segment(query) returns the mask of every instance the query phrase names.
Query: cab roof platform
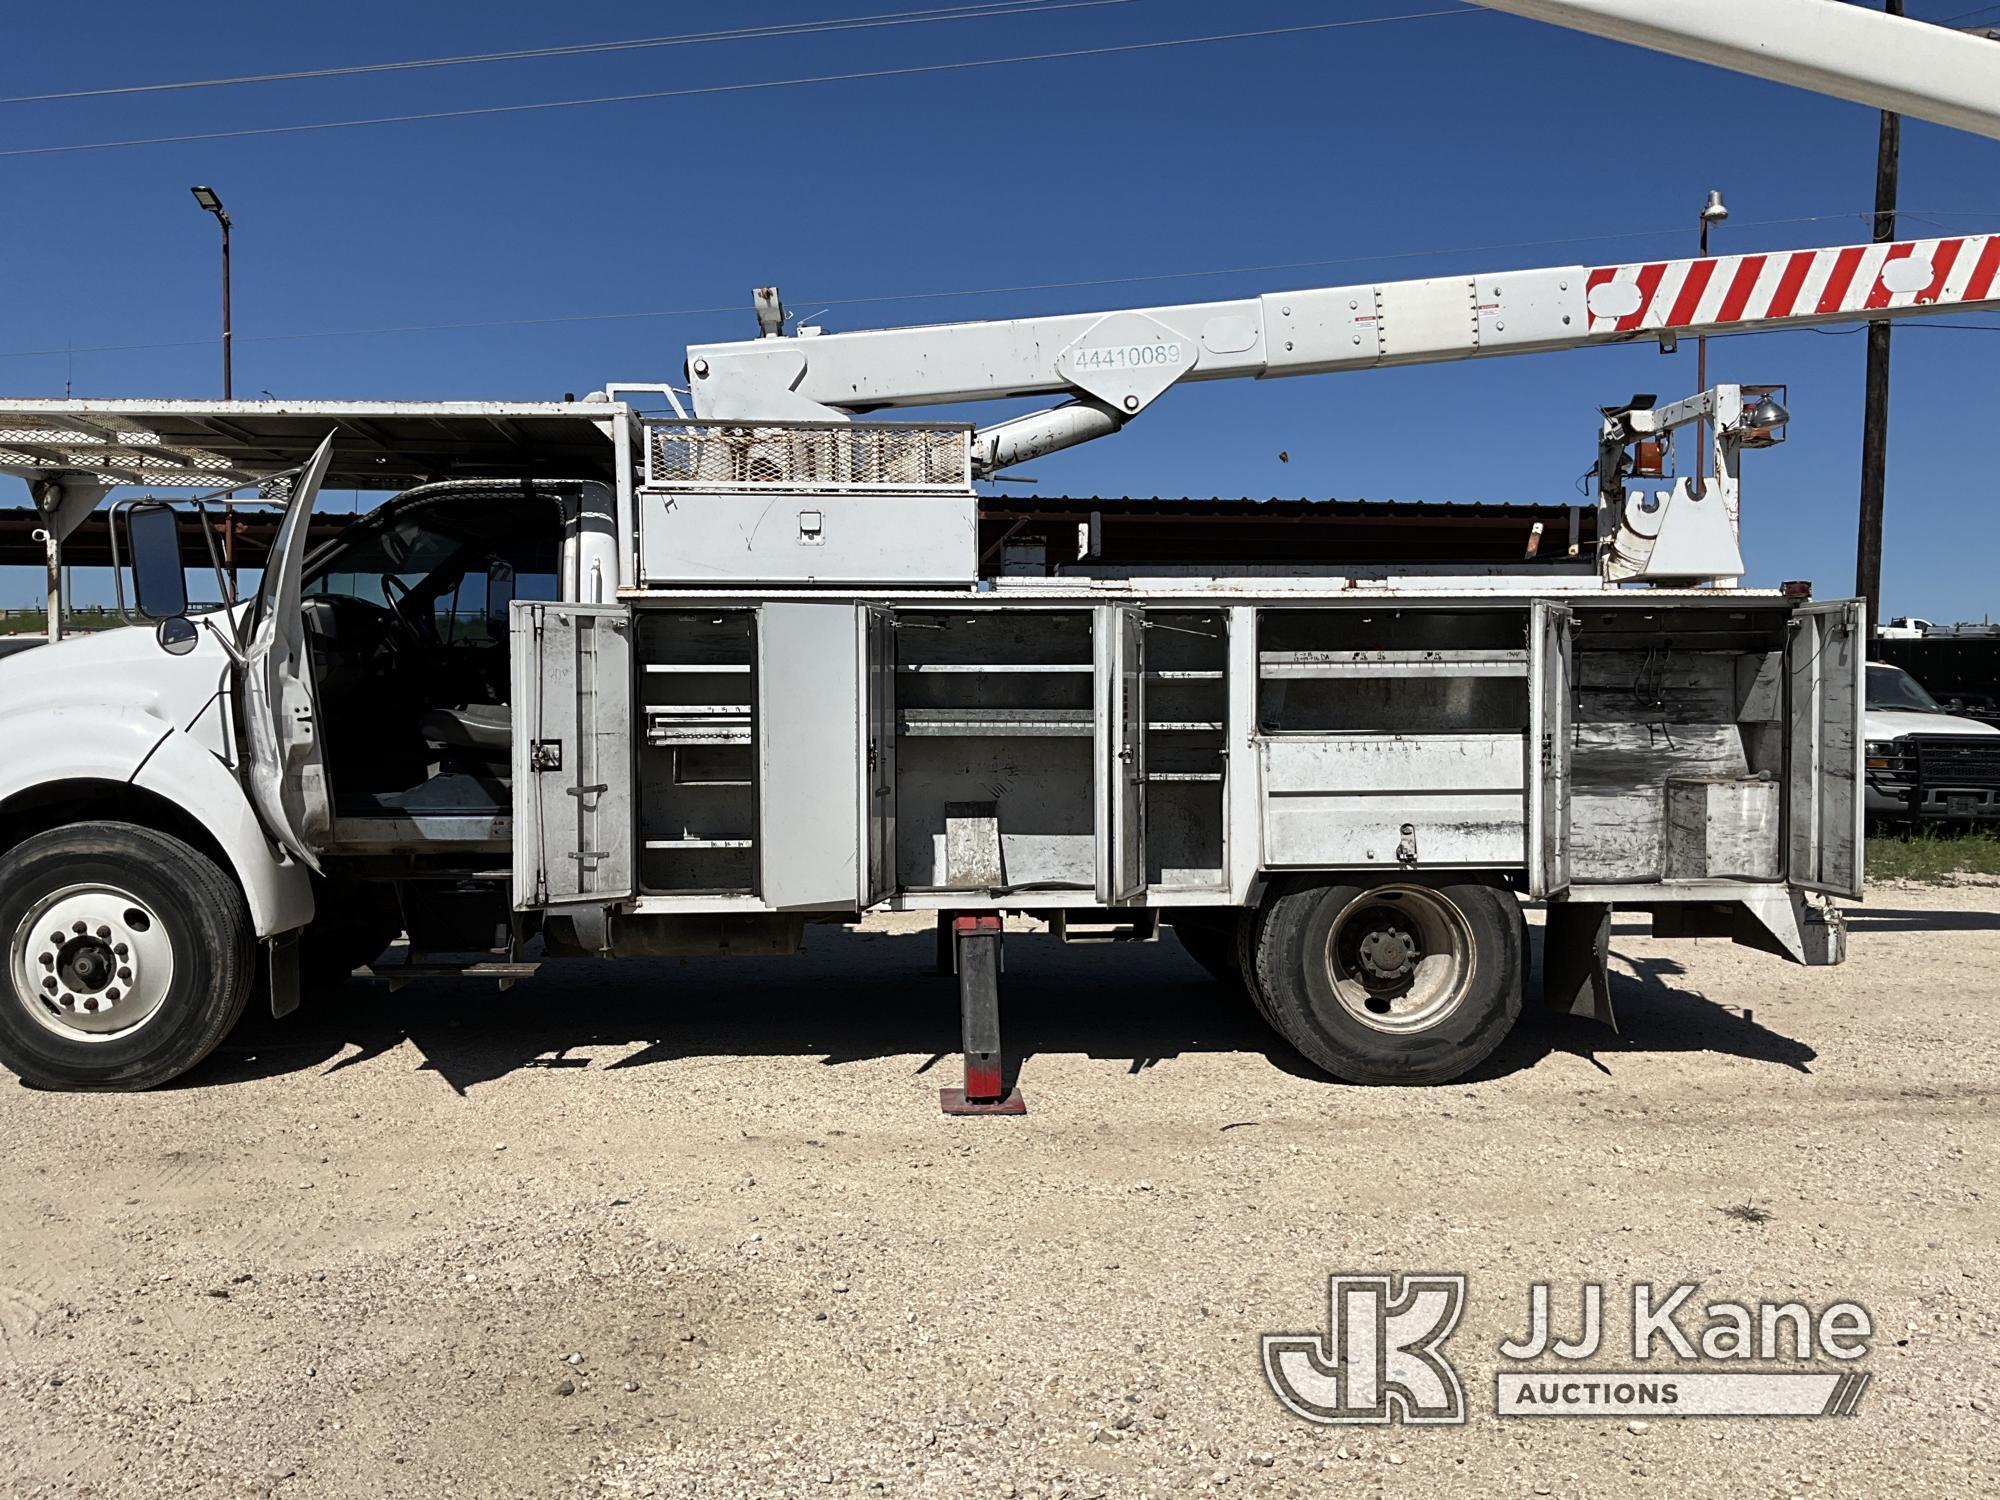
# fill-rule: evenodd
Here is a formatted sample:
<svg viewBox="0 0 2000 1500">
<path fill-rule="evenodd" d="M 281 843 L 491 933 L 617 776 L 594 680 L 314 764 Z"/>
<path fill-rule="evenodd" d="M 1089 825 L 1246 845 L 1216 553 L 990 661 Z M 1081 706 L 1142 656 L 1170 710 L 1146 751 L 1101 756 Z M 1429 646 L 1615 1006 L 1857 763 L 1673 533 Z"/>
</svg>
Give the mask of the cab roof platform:
<svg viewBox="0 0 2000 1500">
<path fill-rule="evenodd" d="M 614 452 L 608 427 L 622 406 L 601 402 L 130 401 L 51 399 L 0 402 L 0 472 L 30 479 L 66 476 L 97 482 L 162 488 L 213 489 L 234 483 L 247 486 L 303 464 L 330 430 L 341 433 L 325 483 L 328 487 L 394 491 L 449 477 L 614 479 Z"/>
</svg>

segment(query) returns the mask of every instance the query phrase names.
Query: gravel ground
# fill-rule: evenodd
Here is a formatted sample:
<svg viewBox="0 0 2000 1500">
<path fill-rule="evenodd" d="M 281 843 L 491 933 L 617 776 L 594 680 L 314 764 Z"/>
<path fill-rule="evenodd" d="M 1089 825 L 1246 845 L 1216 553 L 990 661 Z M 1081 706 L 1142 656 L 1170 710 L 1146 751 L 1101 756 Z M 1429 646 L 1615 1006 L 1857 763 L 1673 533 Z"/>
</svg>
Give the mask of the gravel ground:
<svg viewBox="0 0 2000 1500">
<path fill-rule="evenodd" d="M 1006 1021 L 1033 1112 L 1027 1119 L 941 1119 L 934 1090 L 956 1078 L 954 987 L 929 973 L 929 930 L 909 918 L 812 933 L 807 959 L 555 966 L 511 993 L 446 981 L 389 994 L 360 981 L 284 1023 L 254 1022 L 182 1086 L 130 1098 L 0 1091 L 0 1494 L 133 1496 L 825 1496 L 1532 1495 L 1814 1496 L 2000 1494 L 1991 1411 L 2000 1395 L 1994 1155 L 2000 983 L 2000 888 L 1875 890 L 1842 970 L 1806 971 L 1717 942 L 1657 944 L 1626 919 L 1614 934 L 1621 1035 L 1532 1015 L 1474 1080 L 1434 1090 L 1365 1090 L 1322 1083 L 1169 942 L 1119 951 L 1010 938 Z M 1695 1282 L 1718 1297 L 1863 1301 L 1877 1318 L 1872 1387 L 1853 1419 L 1813 1421 L 1504 1421 L 1491 1415 L 1497 1342 L 1524 1326 L 1527 1284 L 1550 1279 L 1567 1309 L 1581 1280 Z M 1465 1375 L 1473 1415 L 1459 1428 L 1313 1428 L 1280 1410 L 1259 1375 L 1258 1334 L 1323 1326 L 1330 1271 L 1463 1270 L 1473 1290 L 1450 1352 Z"/>
</svg>

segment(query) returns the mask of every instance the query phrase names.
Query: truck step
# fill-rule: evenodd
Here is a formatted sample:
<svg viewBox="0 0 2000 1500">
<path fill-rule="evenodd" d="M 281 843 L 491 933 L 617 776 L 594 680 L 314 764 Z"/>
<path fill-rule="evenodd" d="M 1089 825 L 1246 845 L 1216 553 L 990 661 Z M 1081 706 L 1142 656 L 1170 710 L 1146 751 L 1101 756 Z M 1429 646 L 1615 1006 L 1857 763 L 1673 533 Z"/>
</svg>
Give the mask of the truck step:
<svg viewBox="0 0 2000 1500">
<path fill-rule="evenodd" d="M 533 977 L 542 965 L 539 961 L 478 960 L 463 962 L 440 961 L 427 959 L 373 965 L 359 971 L 386 982 L 392 992 L 415 980 L 435 978 L 492 979 L 504 991 L 520 980 Z"/>
<path fill-rule="evenodd" d="M 1050 932 L 1066 943 L 1096 944 L 1158 941 L 1161 928 L 1160 912 L 1156 909 L 1136 909 L 1128 911 L 1084 910 L 1078 911 L 1057 911 L 1050 919 Z"/>
</svg>

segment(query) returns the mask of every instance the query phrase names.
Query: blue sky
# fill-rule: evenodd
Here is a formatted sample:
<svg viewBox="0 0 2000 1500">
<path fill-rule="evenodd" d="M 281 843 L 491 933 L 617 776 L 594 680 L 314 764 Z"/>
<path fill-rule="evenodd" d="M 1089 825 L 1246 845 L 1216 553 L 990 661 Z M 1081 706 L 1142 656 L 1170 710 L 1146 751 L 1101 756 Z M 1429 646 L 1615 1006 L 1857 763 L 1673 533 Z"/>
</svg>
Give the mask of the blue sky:
<svg viewBox="0 0 2000 1500">
<path fill-rule="evenodd" d="M 1874 112 L 1504 16 L 1475 11 L 1339 31 L 920 75 L 406 124 L 0 158 L 10 231 L 0 242 L 0 395 L 216 395 L 215 229 L 187 188 L 213 183 L 236 220 L 236 393 L 287 397 L 548 398 L 618 380 L 678 379 L 686 342 L 755 334 L 749 288 L 775 280 L 792 308 L 834 329 L 1128 305 L 1395 277 L 1690 254 L 1705 191 L 1723 188 L 1733 212 L 1714 249 L 1762 249 L 1865 240 L 1874 168 Z M 1596 407 L 1644 390 L 1679 396 L 1695 386 L 1693 348 L 1622 348 L 1172 392 L 1122 436 L 1036 464 L 1042 493 L 1567 500 L 1591 460 Z M 0 150 L 793 78 L 1428 10 L 1415 0 L 1126 1 L 1069 8 L 1045 13 L 241 87 L 0 105 Z M 730 7 L 301 3 L 33 6 L 10 16 L 0 95 L 26 94 L 587 42 L 913 9 L 918 0 L 778 0 Z M 1896 335 L 1884 607 L 1949 620 L 1997 612 L 1989 418 L 2000 334 L 1901 327 Z M 1852 587 L 1864 338 L 1802 331 L 1710 343 L 1710 379 L 1788 382 L 1794 419 L 1788 446 L 1746 459 L 1745 528 L 1753 583 L 1808 577 L 1827 596 Z M 1905 122 L 1905 235 L 2000 228 L 2000 144 Z M 893 301 L 855 299 L 1199 272 L 1184 279 Z M 1968 0 L 1910 0 L 1918 18 L 1959 16 Z M 32 597 L 24 576 L 0 581 L 5 603 Z"/>
</svg>

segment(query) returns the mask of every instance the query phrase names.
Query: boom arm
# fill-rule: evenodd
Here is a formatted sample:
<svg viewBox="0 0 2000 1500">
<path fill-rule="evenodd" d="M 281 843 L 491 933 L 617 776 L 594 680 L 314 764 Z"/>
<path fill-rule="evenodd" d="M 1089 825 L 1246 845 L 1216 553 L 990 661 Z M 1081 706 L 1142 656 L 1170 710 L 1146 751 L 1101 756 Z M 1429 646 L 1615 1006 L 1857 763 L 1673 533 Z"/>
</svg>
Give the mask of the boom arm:
<svg viewBox="0 0 2000 1500">
<path fill-rule="evenodd" d="M 1574 348 L 1595 344 L 1964 311 L 2000 306 L 2000 235 L 1969 236 L 1596 267 L 1573 266 L 1346 286 L 1148 309 L 716 343 L 689 348 L 689 368 L 697 414 L 721 421 L 835 420 L 871 410 L 1034 395 L 1069 395 L 1069 404 L 981 431 L 976 461 L 986 473 L 1113 431 L 1179 381 L 1308 374 Z"/>
<path fill-rule="evenodd" d="M 1919 118 L 1988 137 L 2000 138 L 2000 86 L 1996 86 L 1997 50 L 1992 40 L 1832 0 L 1535 0 L 1474 0 L 1474 3 Z"/>
<path fill-rule="evenodd" d="M 786 338 L 775 288 L 757 294 L 763 339 L 690 348 L 694 402 L 701 416 L 728 421 L 829 420 L 880 408 L 1067 393 L 1066 404 L 981 431 L 974 460 L 985 474 L 1114 431 L 1180 380 L 1278 376 L 1562 349 L 1637 338 L 1803 326 L 1819 322 L 1961 311 L 1993 306 L 2000 238 L 1979 236 L 1593 268 L 1579 266 L 1329 288 L 1142 310 Z M 1989 41 L 1832 0 L 1482 0 L 1481 4 L 2000 138 L 2000 50 Z"/>
</svg>

